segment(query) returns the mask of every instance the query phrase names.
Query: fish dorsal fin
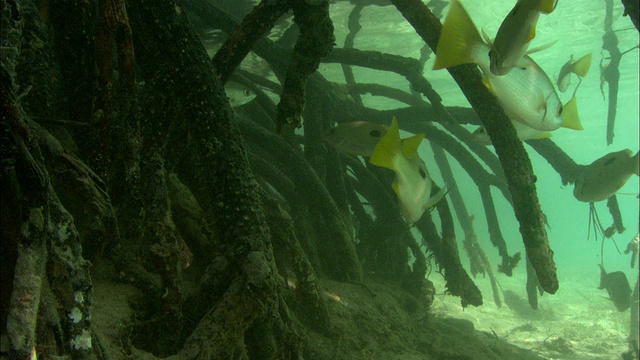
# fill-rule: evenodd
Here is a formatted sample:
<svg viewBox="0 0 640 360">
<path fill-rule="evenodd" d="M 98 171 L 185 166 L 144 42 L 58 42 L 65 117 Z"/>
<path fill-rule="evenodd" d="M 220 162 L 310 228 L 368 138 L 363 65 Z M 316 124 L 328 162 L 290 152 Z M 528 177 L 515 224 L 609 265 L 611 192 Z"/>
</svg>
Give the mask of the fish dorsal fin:
<svg viewBox="0 0 640 360">
<path fill-rule="evenodd" d="M 539 6 L 538 5 L 538 10 L 546 14 L 549 14 L 554 11 L 555 8 L 557 4 L 557 0 L 541 0 Z"/>
<path fill-rule="evenodd" d="M 483 76 L 482 78 L 482 82 L 489 91 L 494 95 L 496 94 L 495 91 L 492 86 L 488 77 L 487 76 Z"/>
<path fill-rule="evenodd" d="M 573 63 L 573 72 L 579 76 L 584 77 L 587 73 L 589 71 L 592 59 L 592 54 L 590 53 L 577 60 Z"/>
<path fill-rule="evenodd" d="M 434 70 L 446 68 L 461 64 L 474 63 L 473 52 L 475 45 L 482 43 L 482 39 L 466 10 L 462 6 L 458 1 L 454 0 L 450 3 L 449 12 L 442 27 L 441 33 L 436 50 L 436 60 L 434 66 Z"/>
<path fill-rule="evenodd" d="M 515 66 L 518 68 L 524 69 L 532 65 L 533 63 L 532 59 L 531 58 L 527 56 L 524 56 L 522 57 L 516 61 Z"/>
<path fill-rule="evenodd" d="M 555 40 L 553 41 L 527 50 L 526 55 L 528 55 L 541 51 L 545 50 L 555 45 L 558 41 L 559 40 Z"/>
<path fill-rule="evenodd" d="M 408 158 L 412 158 L 413 156 L 417 155 L 417 151 L 421 143 L 425 136 L 425 134 L 421 133 L 405 139 L 402 139 L 402 148 L 404 156 Z"/>
<path fill-rule="evenodd" d="M 369 160 L 370 163 L 374 165 L 394 170 L 396 165 L 396 160 L 402 151 L 398 125 L 396 117 L 393 117 L 391 126 L 387 132 L 378 142 Z"/>
<path fill-rule="evenodd" d="M 439 201 L 443 199 L 445 195 L 449 192 L 453 185 L 447 185 L 443 187 L 436 193 L 436 194 L 429 198 L 425 204 L 424 205 L 424 209 L 428 209 L 436 205 Z"/>
<path fill-rule="evenodd" d="M 571 100 L 564 105 L 562 115 L 562 127 L 577 130 L 582 130 L 584 129 L 581 123 L 578 115 L 577 102 L 576 98 L 574 96 Z"/>
</svg>

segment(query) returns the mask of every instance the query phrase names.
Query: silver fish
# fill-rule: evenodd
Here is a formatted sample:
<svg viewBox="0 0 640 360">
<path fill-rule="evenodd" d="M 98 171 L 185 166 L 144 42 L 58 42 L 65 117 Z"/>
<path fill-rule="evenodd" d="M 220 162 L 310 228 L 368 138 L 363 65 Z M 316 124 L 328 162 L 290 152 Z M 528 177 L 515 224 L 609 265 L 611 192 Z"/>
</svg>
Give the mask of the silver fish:
<svg viewBox="0 0 640 360">
<path fill-rule="evenodd" d="M 530 42 L 535 36 L 537 20 L 541 12 L 548 14 L 554 10 L 556 4 L 556 0 L 519 0 L 503 21 L 497 33 L 489 53 L 490 63 L 490 69 L 493 74 L 498 76 L 507 74 L 515 67 L 519 67 L 526 66 L 529 62 L 524 56 L 527 52 Z"/>
<path fill-rule="evenodd" d="M 388 127 L 383 125 L 364 121 L 354 121 L 356 122 L 343 123 L 327 131 L 324 136 L 324 140 L 338 150 L 347 154 L 365 156 L 371 156 L 378 142 L 388 132 Z"/>
<path fill-rule="evenodd" d="M 475 63 L 480 67 L 484 75 L 484 83 L 497 98 L 506 113 L 514 119 L 532 128 L 542 131 L 552 131 L 561 127 L 565 127 L 578 130 L 582 128 L 578 115 L 575 97 L 563 106 L 551 80 L 535 61 L 528 56 L 523 57 L 530 64 L 523 68 L 515 68 L 505 75 L 499 76 L 495 75 L 491 72 L 489 55 L 490 45 L 485 42 L 475 27 L 466 11 L 457 1 L 453 0 L 450 5 L 450 9 L 442 29 L 436 52 L 436 60 L 434 69 L 439 69 L 467 63 Z"/>
<path fill-rule="evenodd" d="M 230 101 L 231 107 L 236 107 L 241 106 L 248 103 L 254 99 L 257 95 L 250 88 L 240 83 L 229 80 L 225 85 L 225 91 Z"/>
<path fill-rule="evenodd" d="M 556 85 L 561 92 L 565 92 L 570 84 L 570 79 L 572 73 L 582 78 L 586 75 L 590 67 L 592 59 L 592 54 L 590 53 L 575 61 L 571 58 L 568 62 L 564 64 L 559 73 Z"/>
</svg>

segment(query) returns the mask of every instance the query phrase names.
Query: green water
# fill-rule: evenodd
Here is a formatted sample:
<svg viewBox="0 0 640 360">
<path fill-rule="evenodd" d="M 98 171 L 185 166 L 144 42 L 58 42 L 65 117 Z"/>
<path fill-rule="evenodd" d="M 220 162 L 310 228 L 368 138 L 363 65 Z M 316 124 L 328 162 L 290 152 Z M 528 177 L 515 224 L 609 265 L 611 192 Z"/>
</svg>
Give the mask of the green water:
<svg viewBox="0 0 640 360">
<path fill-rule="evenodd" d="M 607 153 L 627 148 L 635 152 L 638 148 L 638 50 L 634 49 L 622 57 L 621 63 L 616 126 L 613 144 L 607 145 L 606 134 L 608 103 L 607 84 L 604 85 L 604 99 L 600 89 L 601 79 L 599 64 L 610 54 L 602 49 L 604 29 L 605 1 L 560 1 L 552 15 L 540 16 L 536 36 L 530 47 L 556 42 L 553 47 L 531 55 L 553 80 L 571 55 L 576 59 L 590 52 L 593 56 L 592 66 L 577 92 L 578 109 L 585 131 L 561 129 L 553 133 L 552 140 L 579 164 L 587 164 Z M 590 273 L 596 283 L 599 272 L 596 265 L 600 260 L 600 242 L 587 241 L 588 205 L 577 201 L 572 195 L 573 185 L 563 186 L 559 176 L 543 158 L 527 146 L 538 179 L 537 189 L 543 211 L 547 214 L 551 226 L 549 237 L 559 269 L 560 282 L 572 272 Z M 424 42 L 394 7 L 366 6 L 360 20 L 362 27 L 356 38 L 354 47 L 363 50 L 373 50 L 417 59 Z M 513 4 L 508 1 L 462 1 L 477 27 L 483 29 L 493 36 Z M 633 176 L 622 189 L 618 197 L 626 232 L 614 237 L 623 249 L 638 230 L 638 178 Z M 448 72 L 431 70 L 434 58 L 433 54 L 426 64 L 424 74 L 444 100 L 446 106 L 470 106 Z M 623 9 L 621 2 L 614 1 L 613 28 L 616 32 L 620 50 L 624 51 L 638 45 L 638 33 L 628 17 L 622 17 Z M 363 68 L 353 67 L 357 82 L 375 82 L 410 92 L 409 82 L 400 75 Z M 510 207 L 502 197 L 495 192 L 503 232 L 513 250 L 523 249 L 517 223 Z M 332 17 L 336 30 L 337 47 L 341 47 L 348 31 L 347 20 L 353 6 L 347 2 L 336 2 L 331 5 Z M 605 247 L 605 260 L 609 267 L 625 271 L 632 275 L 627 256 L 621 257 L 609 242 Z M 479 214 L 483 212 L 479 194 L 474 187 L 459 186 L 471 213 Z M 391 109 L 407 106 L 386 98 L 364 95 L 365 106 L 380 109 Z M 339 64 L 321 64 L 319 72 L 329 80 L 345 83 L 343 72 Z M 442 183 L 427 146 L 423 144 L 421 153 L 435 180 Z M 605 202 L 596 204 L 605 227 L 612 223 Z M 460 167 L 456 169 L 456 182 L 462 184 L 472 181 Z M 577 80 L 574 76 L 570 90 L 559 94 L 564 103 L 569 101 Z M 486 225 L 476 221 L 476 232 L 486 234 Z M 485 242 L 488 251 L 491 245 Z"/>
</svg>

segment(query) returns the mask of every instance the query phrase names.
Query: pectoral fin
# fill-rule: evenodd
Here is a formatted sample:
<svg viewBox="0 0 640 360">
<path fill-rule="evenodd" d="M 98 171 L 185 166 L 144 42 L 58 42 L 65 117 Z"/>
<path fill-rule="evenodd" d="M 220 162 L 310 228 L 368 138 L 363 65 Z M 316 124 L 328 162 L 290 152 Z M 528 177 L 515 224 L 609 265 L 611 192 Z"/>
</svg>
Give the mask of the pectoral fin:
<svg viewBox="0 0 640 360">
<path fill-rule="evenodd" d="M 529 57 L 523 56 L 525 57 L 522 57 L 516 62 L 515 67 L 519 68 L 524 69 L 528 67 L 533 64 L 533 63 Z"/>
<path fill-rule="evenodd" d="M 424 209 L 428 209 L 436 205 L 439 201 L 443 199 L 445 195 L 449 192 L 453 185 L 447 185 L 442 188 L 434 195 L 430 197 L 424 205 Z"/>
<path fill-rule="evenodd" d="M 529 42 L 535 37 L 536 33 L 536 27 L 534 26 L 532 27 L 531 28 L 529 34 L 527 38 L 527 42 Z"/>
<path fill-rule="evenodd" d="M 492 86 L 488 77 L 487 76 L 483 76 L 482 79 L 482 81 L 486 88 L 494 95 L 496 94 L 495 91 Z"/>
<path fill-rule="evenodd" d="M 559 41 L 557 40 L 550 42 L 527 50 L 526 55 L 529 55 L 533 53 L 545 50 L 551 47 L 557 43 Z"/>
<path fill-rule="evenodd" d="M 552 137 L 552 134 L 550 132 L 546 132 L 542 134 L 535 139 L 543 139 Z"/>
</svg>

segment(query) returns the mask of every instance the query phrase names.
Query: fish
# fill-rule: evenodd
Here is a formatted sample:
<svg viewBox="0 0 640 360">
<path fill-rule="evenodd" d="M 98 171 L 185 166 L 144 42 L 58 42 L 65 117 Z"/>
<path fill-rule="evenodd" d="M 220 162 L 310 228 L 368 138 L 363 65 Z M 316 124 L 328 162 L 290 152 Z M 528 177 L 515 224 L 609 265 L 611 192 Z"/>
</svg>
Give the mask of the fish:
<svg viewBox="0 0 640 360">
<path fill-rule="evenodd" d="M 230 101 L 231 107 L 238 107 L 246 104 L 252 101 L 256 97 L 256 93 L 247 86 L 237 82 L 229 80 L 225 85 L 225 91 Z"/>
<path fill-rule="evenodd" d="M 631 290 L 629 282 L 625 274 L 620 271 L 609 273 L 607 273 L 602 265 L 599 264 L 601 272 L 599 289 L 606 289 L 609 295 L 610 299 L 614 304 L 617 310 L 620 312 L 627 310 L 630 306 L 631 298 Z"/>
<path fill-rule="evenodd" d="M 532 308 L 528 301 L 515 292 L 511 290 L 507 289 L 502 291 L 504 299 L 504 301 L 508 308 L 515 312 L 519 317 L 530 319 L 541 318 L 542 312 L 537 309 Z"/>
<path fill-rule="evenodd" d="M 430 175 L 423 161 L 418 154 L 417 150 L 425 134 L 420 134 L 401 140 L 397 121 L 394 117 L 390 128 L 377 144 L 369 160 L 371 164 L 393 170 L 395 174 L 395 178 L 392 187 L 399 200 L 401 213 L 404 219 L 410 224 L 420 220 L 425 210 L 433 206 L 444 197 L 448 189 L 444 187 L 435 195 L 431 197 L 432 183 Z"/>
<path fill-rule="evenodd" d="M 558 90 L 564 93 L 570 85 L 571 73 L 575 74 L 581 78 L 585 76 L 590 68 L 592 59 L 592 54 L 590 53 L 575 61 L 574 61 L 572 55 L 568 62 L 563 65 L 558 76 L 556 84 L 558 88 Z"/>
<path fill-rule="evenodd" d="M 639 175 L 639 153 L 634 154 L 630 149 L 625 149 L 620 151 L 610 153 L 596 160 L 592 163 L 586 166 L 578 175 L 575 182 L 573 195 L 576 199 L 582 202 L 587 202 L 591 203 L 605 200 L 615 194 L 627 181 L 634 174 Z"/>
<path fill-rule="evenodd" d="M 522 141 L 530 140 L 535 139 L 539 139 L 548 138 L 552 136 L 551 132 L 540 131 L 529 127 L 517 121 L 511 121 L 517 133 L 518 139 Z M 470 141 L 477 144 L 484 145 L 493 145 L 488 135 L 484 126 L 480 126 L 471 134 Z"/>
<path fill-rule="evenodd" d="M 364 121 L 356 121 L 341 124 L 328 130 L 324 135 L 324 140 L 339 151 L 352 155 L 367 156 L 371 156 L 377 144 L 380 140 L 388 131 L 388 126 Z"/>
<path fill-rule="evenodd" d="M 453 0 L 450 5 L 450 9 L 443 25 L 440 38 L 436 50 L 436 58 L 434 69 L 441 69 L 461 64 L 472 63 L 479 66 L 484 76 L 483 83 L 495 96 L 507 115 L 513 119 L 537 130 L 544 131 L 552 131 L 562 127 L 578 130 L 584 129 L 578 116 L 577 103 L 575 97 L 563 105 L 556 91 L 553 83 L 541 67 L 527 55 L 523 56 L 529 65 L 522 68 L 517 67 L 505 75 L 497 76 L 491 72 L 489 55 L 490 47 L 482 38 L 466 11 L 458 1 Z"/>
<path fill-rule="evenodd" d="M 528 59 L 524 57 L 530 44 L 536 33 L 536 26 L 540 13 L 549 14 L 554 10 L 557 2 L 556 0 L 518 0 L 514 7 L 505 18 L 501 24 L 489 52 L 490 64 L 490 70 L 494 75 L 499 76 L 508 74 L 515 67 L 519 67 L 528 66 Z"/>
</svg>

